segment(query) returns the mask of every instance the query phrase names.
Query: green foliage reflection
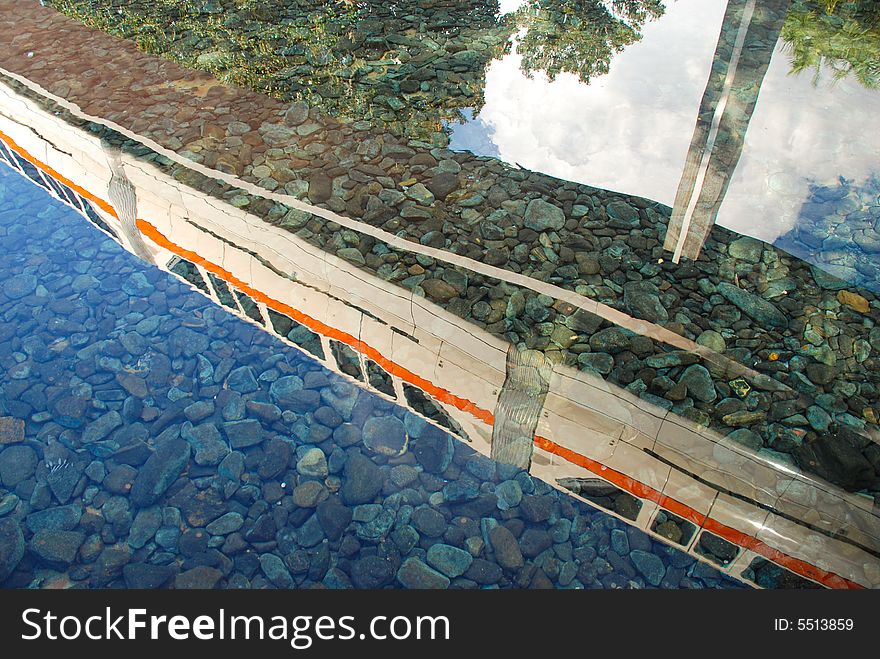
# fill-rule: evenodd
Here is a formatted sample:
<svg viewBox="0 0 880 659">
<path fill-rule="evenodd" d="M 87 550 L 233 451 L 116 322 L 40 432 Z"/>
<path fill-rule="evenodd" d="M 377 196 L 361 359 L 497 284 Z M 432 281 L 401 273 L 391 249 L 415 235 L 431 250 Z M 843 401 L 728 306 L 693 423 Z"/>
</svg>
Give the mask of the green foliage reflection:
<svg viewBox="0 0 880 659">
<path fill-rule="evenodd" d="M 529 75 L 536 71 L 543 71 L 551 81 L 561 72 L 573 73 L 586 83 L 594 77 L 608 73 L 612 56 L 642 38 L 640 30 L 646 21 L 658 18 L 666 11 L 661 0 L 529 0 L 516 12 L 514 20 L 523 32 L 516 49 L 522 56 L 522 70 Z"/>
<path fill-rule="evenodd" d="M 815 71 L 814 82 L 818 80 L 823 69 L 830 71 L 835 79 L 842 79 L 851 76 L 868 88 L 880 88 L 880 2 L 876 0 L 863 0 L 847 2 L 839 0 L 795 0 L 781 32 L 792 61 L 792 73 L 800 73 L 811 69 Z"/>
</svg>

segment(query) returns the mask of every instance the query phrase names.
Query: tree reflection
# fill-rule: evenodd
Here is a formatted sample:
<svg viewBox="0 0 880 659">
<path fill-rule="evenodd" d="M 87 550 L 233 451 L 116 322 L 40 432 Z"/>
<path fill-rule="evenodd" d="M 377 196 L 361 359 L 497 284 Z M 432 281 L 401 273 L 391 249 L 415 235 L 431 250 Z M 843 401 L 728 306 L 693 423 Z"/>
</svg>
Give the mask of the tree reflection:
<svg viewBox="0 0 880 659">
<path fill-rule="evenodd" d="M 817 81 L 823 69 L 830 70 L 835 79 L 841 79 L 851 76 L 868 88 L 880 88 L 880 2 L 876 0 L 860 0 L 853 2 L 844 2 L 840 0 L 795 0 L 781 34 L 792 59 L 792 73 L 799 73 L 811 69 L 815 71 L 814 81 Z"/>
<path fill-rule="evenodd" d="M 664 13 L 663 0 L 528 0 L 513 14 L 501 14 L 497 0 L 446 0 L 430 3 L 413 0 L 292 0 L 274 4 L 255 0 L 203 0 L 186 4 L 175 0 L 50 0 L 57 9 L 89 25 L 137 42 L 141 49 L 211 73 L 221 81 L 249 87 L 284 101 L 303 100 L 327 113 L 379 122 L 393 133 L 444 146 L 444 125 L 461 120 L 460 110 L 467 108 L 477 114 L 484 104 L 485 75 L 490 61 L 509 52 L 513 34 L 522 36 L 518 46 L 524 72 L 544 71 L 551 80 L 562 71 L 573 73 L 585 82 L 608 71 L 613 55 L 640 39 L 642 25 Z"/>
<path fill-rule="evenodd" d="M 661 0 L 528 0 L 515 14 L 516 25 L 523 31 L 518 41 L 517 50 L 522 57 L 521 69 L 530 76 L 536 71 L 543 71 L 551 81 L 561 72 L 568 72 L 578 76 L 581 81 L 588 82 L 594 77 L 608 73 L 611 60 L 615 54 L 641 39 L 641 29 L 646 21 L 658 18 L 666 11 Z"/>
<path fill-rule="evenodd" d="M 249 87 L 284 101 L 303 100 L 329 114 L 378 122 L 393 133 L 445 146 L 444 123 L 459 120 L 462 107 L 478 111 L 484 104 L 485 71 L 490 61 L 504 52 L 513 29 L 500 15 L 497 0 L 458 0 L 428 4 L 417 0 L 290 0 L 274 3 L 252 0 L 204 0 L 188 3 L 171 0 L 51 0 L 52 6 L 86 24 L 135 41 L 141 49 L 208 72 L 224 82 Z"/>
</svg>

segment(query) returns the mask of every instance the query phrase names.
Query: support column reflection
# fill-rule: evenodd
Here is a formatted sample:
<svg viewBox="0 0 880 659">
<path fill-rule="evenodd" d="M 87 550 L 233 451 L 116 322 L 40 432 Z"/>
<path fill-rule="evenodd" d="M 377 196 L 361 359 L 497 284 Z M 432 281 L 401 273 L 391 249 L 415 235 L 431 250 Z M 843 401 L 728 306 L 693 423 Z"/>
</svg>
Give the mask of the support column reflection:
<svg viewBox="0 0 880 659">
<path fill-rule="evenodd" d="M 756 105 L 761 87 L 790 5 L 791 0 L 731 0 L 726 11 L 710 75 L 700 107 L 684 170 L 677 191 L 664 248 L 673 252 L 673 261 L 677 263 L 681 257 L 696 259 L 715 221 L 742 152 L 748 126 Z"/>
</svg>

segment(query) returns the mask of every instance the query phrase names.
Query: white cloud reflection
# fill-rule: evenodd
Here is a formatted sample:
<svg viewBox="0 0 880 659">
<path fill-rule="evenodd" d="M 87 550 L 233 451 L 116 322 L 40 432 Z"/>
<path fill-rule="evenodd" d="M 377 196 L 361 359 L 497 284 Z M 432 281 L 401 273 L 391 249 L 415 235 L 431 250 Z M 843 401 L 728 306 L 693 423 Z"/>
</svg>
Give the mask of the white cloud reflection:
<svg viewBox="0 0 880 659">
<path fill-rule="evenodd" d="M 492 62 L 486 74 L 485 105 L 479 115 L 503 159 L 539 171 L 588 184 L 642 195 L 671 204 L 693 131 L 696 112 L 705 87 L 725 4 L 724 0 L 680 0 L 669 5 L 664 16 L 643 26 L 644 40 L 628 47 L 612 59 L 610 73 L 584 85 L 572 74 L 560 73 L 552 84 L 541 72 L 528 79 L 520 69 L 520 56 L 514 53 Z"/>
<path fill-rule="evenodd" d="M 526 0 L 499 0 L 500 9 L 500 13 L 503 14 L 511 13 L 516 11 L 524 4 Z"/>
<path fill-rule="evenodd" d="M 793 227 L 801 207 L 808 198 L 811 184 L 835 186 L 840 176 L 860 184 L 872 174 L 880 171 L 880 132 L 877 127 L 880 114 L 880 92 L 866 89 L 852 79 L 834 81 L 825 76 L 814 86 L 812 70 L 796 76 L 790 75 L 790 57 L 778 47 L 764 80 L 757 105 L 751 120 L 744 149 L 718 217 L 719 224 L 770 242 Z"/>
</svg>

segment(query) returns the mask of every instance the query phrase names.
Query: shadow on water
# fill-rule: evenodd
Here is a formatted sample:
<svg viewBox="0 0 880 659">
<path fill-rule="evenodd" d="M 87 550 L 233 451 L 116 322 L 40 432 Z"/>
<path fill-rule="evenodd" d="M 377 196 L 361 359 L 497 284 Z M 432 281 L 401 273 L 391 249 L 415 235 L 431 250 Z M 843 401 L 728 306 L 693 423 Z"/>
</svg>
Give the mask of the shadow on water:
<svg viewBox="0 0 880 659">
<path fill-rule="evenodd" d="M 841 176 L 836 185 L 811 184 L 809 196 L 801 207 L 794 227 L 775 241 L 775 245 L 851 284 L 861 286 L 873 291 L 880 291 L 880 204 L 880 177 L 874 173 L 861 183 Z"/>
</svg>

